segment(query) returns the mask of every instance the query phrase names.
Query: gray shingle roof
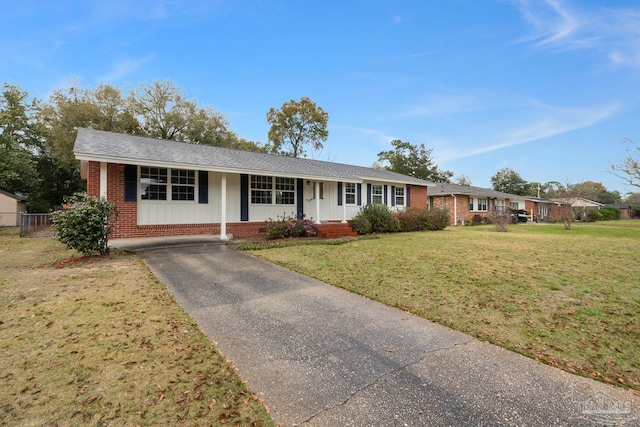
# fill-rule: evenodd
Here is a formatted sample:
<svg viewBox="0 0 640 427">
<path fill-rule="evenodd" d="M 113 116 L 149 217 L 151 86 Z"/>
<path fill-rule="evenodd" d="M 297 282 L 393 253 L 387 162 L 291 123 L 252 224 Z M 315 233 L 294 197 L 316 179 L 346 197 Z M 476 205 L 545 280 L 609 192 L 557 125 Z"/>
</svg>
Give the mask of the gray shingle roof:
<svg viewBox="0 0 640 427">
<path fill-rule="evenodd" d="M 79 127 L 73 152 L 78 159 L 153 166 L 164 165 L 171 167 L 241 173 L 278 174 L 303 178 L 319 178 L 331 180 L 352 180 L 357 181 L 363 179 L 421 185 L 434 185 L 431 182 L 380 169 L 315 160 L 260 153 L 150 138 L 83 128 Z"/>
<path fill-rule="evenodd" d="M 8 192 L 0 189 L 0 194 L 10 197 L 19 201 L 26 202 L 28 202 L 28 198 L 24 196 Z"/>
<path fill-rule="evenodd" d="M 459 195 L 466 195 L 490 197 L 496 198 L 515 199 L 522 200 L 528 198 L 525 196 L 521 196 L 484 188 L 471 186 L 466 186 L 449 183 L 438 183 L 432 190 L 428 190 L 430 195 L 436 195 L 443 194 L 448 195 L 452 194 Z"/>
</svg>

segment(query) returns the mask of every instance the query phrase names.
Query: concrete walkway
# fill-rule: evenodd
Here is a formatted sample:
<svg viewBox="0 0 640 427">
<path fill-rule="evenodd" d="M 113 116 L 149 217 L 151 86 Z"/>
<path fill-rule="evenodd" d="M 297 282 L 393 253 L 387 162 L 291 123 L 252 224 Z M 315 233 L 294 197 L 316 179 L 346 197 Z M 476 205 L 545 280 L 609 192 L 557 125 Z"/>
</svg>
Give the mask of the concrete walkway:
<svg viewBox="0 0 640 427">
<path fill-rule="evenodd" d="M 512 426 L 640 425 L 640 398 L 628 391 L 569 374 L 414 316 L 259 260 L 225 245 L 202 245 L 140 249 L 138 253 L 228 359 L 232 361 L 252 391 L 264 400 L 275 422 L 285 426 Z"/>
</svg>

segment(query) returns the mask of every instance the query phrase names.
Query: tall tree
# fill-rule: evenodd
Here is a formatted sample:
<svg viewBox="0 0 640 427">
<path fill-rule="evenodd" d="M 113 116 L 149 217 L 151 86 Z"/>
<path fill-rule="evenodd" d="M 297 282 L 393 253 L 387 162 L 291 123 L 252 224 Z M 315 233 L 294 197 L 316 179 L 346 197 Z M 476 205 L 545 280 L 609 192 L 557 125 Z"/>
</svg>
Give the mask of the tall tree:
<svg viewBox="0 0 640 427">
<path fill-rule="evenodd" d="M 267 136 L 273 152 L 294 157 L 306 157 L 305 145 L 309 145 L 315 150 L 321 149 L 329 134 L 327 129 L 328 115 L 322 108 L 317 106 L 309 97 L 303 97 L 298 101 L 292 100 L 285 102 L 279 110 L 271 108 L 267 114 L 267 122 L 271 125 Z"/>
<path fill-rule="evenodd" d="M 494 175 L 490 179 L 492 186 L 494 190 L 517 195 L 526 195 L 529 189 L 528 182 L 520 176 L 518 172 L 510 168 L 506 167 L 501 169 Z"/>
<path fill-rule="evenodd" d="M 37 155 L 41 146 L 41 139 L 33 120 L 33 112 L 37 105 L 37 100 L 29 101 L 27 92 L 22 91 L 18 86 L 9 85 L 5 83 L 0 100 L 0 188 L 8 192 L 29 194 L 38 183 L 37 167 Z"/>
<path fill-rule="evenodd" d="M 464 186 L 471 186 L 473 185 L 469 177 L 468 176 L 463 174 L 458 176 L 454 179 L 453 178 L 453 183 Z"/>
<path fill-rule="evenodd" d="M 609 191 L 601 182 L 585 181 L 584 182 L 571 185 L 568 186 L 566 196 L 571 197 L 581 197 L 601 203 L 605 204 L 610 203 L 616 203 L 620 201 L 621 197 L 620 193 L 616 191 Z"/>
<path fill-rule="evenodd" d="M 632 147 L 627 149 L 628 156 L 620 163 L 611 166 L 613 174 L 627 182 L 630 186 L 640 187 L 640 145 L 629 139 L 625 139 L 625 143 Z"/>
<path fill-rule="evenodd" d="M 393 140 L 390 145 L 394 146 L 392 150 L 384 151 L 378 153 L 378 160 L 373 166 L 406 175 L 434 182 L 450 182 L 453 172 L 445 170 L 440 170 L 431 158 L 432 149 L 425 149 L 424 143 L 417 146 L 405 141 L 397 140 Z"/>
<path fill-rule="evenodd" d="M 150 84 L 142 84 L 139 89 L 131 92 L 128 97 L 129 111 L 138 121 L 140 127 L 134 132 L 147 136 L 178 141 L 239 149 L 250 151 L 266 151 L 266 147 L 258 143 L 241 138 L 234 132 L 228 129 L 229 123 L 225 116 L 209 107 L 199 107 L 195 100 L 187 100 L 184 92 L 169 81 L 161 82 L 156 81 Z"/>
</svg>

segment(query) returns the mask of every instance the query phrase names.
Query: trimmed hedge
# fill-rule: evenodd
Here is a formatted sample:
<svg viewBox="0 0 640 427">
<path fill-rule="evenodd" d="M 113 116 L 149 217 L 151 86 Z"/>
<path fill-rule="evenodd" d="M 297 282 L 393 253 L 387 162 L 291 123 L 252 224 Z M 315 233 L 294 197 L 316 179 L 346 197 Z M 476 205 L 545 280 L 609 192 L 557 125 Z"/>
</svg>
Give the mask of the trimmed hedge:
<svg viewBox="0 0 640 427">
<path fill-rule="evenodd" d="M 385 232 L 439 230 L 446 228 L 449 224 L 449 218 L 448 211 L 444 209 L 431 210 L 427 209 L 410 209 L 393 213 L 386 205 L 380 204 L 370 204 L 361 208 L 360 212 L 353 220 L 352 225 L 352 229 L 361 235 L 372 233 Z"/>
<path fill-rule="evenodd" d="M 441 230 L 445 228 L 449 225 L 449 216 L 447 210 L 443 209 L 430 210 L 428 209 L 410 209 L 405 211 L 397 212 L 395 216 L 400 226 L 400 231 L 418 231 L 429 230 L 433 231 L 437 230 Z"/>
</svg>

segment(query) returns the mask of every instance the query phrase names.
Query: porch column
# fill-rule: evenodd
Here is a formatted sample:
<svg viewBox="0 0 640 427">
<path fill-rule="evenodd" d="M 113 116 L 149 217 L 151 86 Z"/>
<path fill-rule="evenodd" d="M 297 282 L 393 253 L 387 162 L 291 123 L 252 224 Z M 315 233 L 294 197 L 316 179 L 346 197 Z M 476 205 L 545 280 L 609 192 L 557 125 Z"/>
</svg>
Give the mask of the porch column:
<svg viewBox="0 0 640 427">
<path fill-rule="evenodd" d="M 228 240 L 228 237 L 226 233 L 226 224 L 227 220 L 226 216 L 227 206 L 227 180 L 226 173 L 221 173 L 221 204 L 220 234 L 220 238 L 224 240 Z"/>
<path fill-rule="evenodd" d="M 320 182 L 316 180 L 314 190 L 315 194 L 316 208 L 316 217 L 315 224 L 319 224 L 321 223 L 320 218 Z"/>
<path fill-rule="evenodd" d="M 106 199 L 107 197 L 107 163 L 103 162 L 100 162 L 100 192 L 99 196 Z"/>
<path fill-rule="evenodd" d="M 452 194 L 454 201 L 454 226 L 458 225 L 457 212 L 457 198 L 455 194 Z"/>
</svg>

